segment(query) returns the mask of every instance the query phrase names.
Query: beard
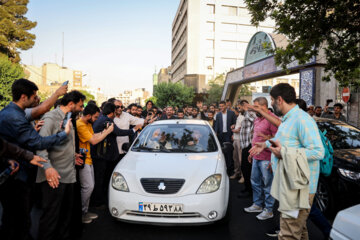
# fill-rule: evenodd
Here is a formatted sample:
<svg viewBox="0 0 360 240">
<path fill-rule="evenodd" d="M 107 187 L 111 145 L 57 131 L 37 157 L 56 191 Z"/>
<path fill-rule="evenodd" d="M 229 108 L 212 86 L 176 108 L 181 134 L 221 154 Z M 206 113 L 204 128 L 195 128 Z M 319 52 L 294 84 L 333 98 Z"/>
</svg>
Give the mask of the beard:
<svg viewBox="0 0 360 240">
<path fill-rule="evenodd" d="M 274 111 L 274 114 L 277 116 L 282 117 L 283 115 L 276 103 L 275 102 L 272 106 Z"/>
</svg>

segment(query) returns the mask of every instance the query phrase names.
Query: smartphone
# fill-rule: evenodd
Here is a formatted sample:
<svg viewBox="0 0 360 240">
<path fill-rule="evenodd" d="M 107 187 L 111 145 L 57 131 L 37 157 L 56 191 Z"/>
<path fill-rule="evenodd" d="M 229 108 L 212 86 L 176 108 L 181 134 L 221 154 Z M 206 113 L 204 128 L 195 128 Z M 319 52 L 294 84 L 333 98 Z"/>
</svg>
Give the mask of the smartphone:
<svg viewBox="0 0 360 240">
<path fill-rule="evenodd" d="M 65 127 L 67 123 L 70 119 L 72 114 L 70 113 L 72 112 L 68 112 L 63 122 L 62 128 L 65 129 Z"/>
<path fill-rule="evenodd" d="M 69 81 L 68 79 L 67 81 L 66 81 L 61 85 L 63 86 L 68 85 Z"/>
<path fill-rule="evenodd" d="M 269 142 L 270 142 L 272 147 L 277 147 L 276 143 L 274 143 L 276 142 L 270 139 Z"/>
<path fill-rule="evenodd" d="M 333 99 L 327 99 L 326 102 L 326 106 L 330 106 L 328 105 L 333 102 Z"/>
</svg>

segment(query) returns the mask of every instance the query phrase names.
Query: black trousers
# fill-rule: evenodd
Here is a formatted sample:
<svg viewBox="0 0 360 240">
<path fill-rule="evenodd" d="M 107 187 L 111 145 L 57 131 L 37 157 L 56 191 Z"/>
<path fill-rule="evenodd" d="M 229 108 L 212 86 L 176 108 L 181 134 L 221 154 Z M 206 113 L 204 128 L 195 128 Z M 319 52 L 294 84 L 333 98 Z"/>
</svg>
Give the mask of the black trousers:
<svg viewBox="0 0 360 240">
<path fill-rule="evenodd" d="M 73 212 L 74 192 L 74 183 L 60 183 L 58 187 L 54 189 L 49 186 L 47 182 L 41 182 L 40 186 L 42 197 L 42 214 L 40 218 L 38 236 L 38 240 L 63 240 L 72 239 L 70 235 Z"/>
<path fill-rule="evenodd" d="M 244 179 L 245 191 L 252 193 L 251 178 L 251 174 L 252 164 L 248 162 L 249 151 L 251 148 L 251 143 L 247 148 L 243 149 L 242 150 L 242 160 L 241 169 Z"/>
<path fill-rule="evenodd" d="M 9 178 L 4 184 L 0 186 L 0 201 L 2 205 L 3 209 L 2 224 L 0 234 L 0 239 L 5 240 L 11 239 L 18 240 L 24 240 L 31 239 L 29 231 L 30 230 L 31 222 L 30 211 L 31 213 L 32 202 L 31 195 L 32 187 L 26 183 L 22 181 Z"/>
<path fill-rule="evenodd" d="M 234 170 L 233 153 L 233 151 L 232 150 L 228 150 L 228 151 L 224 153 L 225 160 L 227 168 L 227 172 L 229 176 L 233 174 Z M 232 142 L 231 139 L 231 133 L 221 133 L 217 135 L 221 145 L 223 146 L 224 142 Z"/>
<path fill-rule="evenodd" d="M 95 183 L 94 189 L 91 198 L 91 205 L 96 206 L 106 205 L 107 204 L 108 196 L 108 191 L 109 185 L 111 178 L 112 173 L 117 164 L 120 160 L 120 158 L 114 161 L 107 161 L 106 159 L 98 158 L 93 158 L 94 171 Z"/>
</svg>

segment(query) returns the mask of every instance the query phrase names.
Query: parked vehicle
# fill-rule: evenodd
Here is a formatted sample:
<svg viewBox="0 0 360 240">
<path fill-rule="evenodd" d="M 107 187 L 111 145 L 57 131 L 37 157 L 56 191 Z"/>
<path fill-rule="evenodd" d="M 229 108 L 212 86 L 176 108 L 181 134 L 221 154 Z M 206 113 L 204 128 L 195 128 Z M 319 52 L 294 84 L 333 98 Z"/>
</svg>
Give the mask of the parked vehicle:
<svg viewBox="0 0 360 240">
<path fill-rule="evenodd" d="M 126 155 L 114 170 L 109 190 L 109 209 L 113 217 L 119 220 L 139 223 L 158 224 L 202 224 L 213 223 L 225 218 L 229 212 L 228 208 L 229 194 L 229 181 L 226 171 L 226 165 L 220 144 L 213 130 L 207 121 L 197 120 L 165 120 L 155 122 L 144 129 L 134 143 Z"/>
<path fill-rule="evenodd" d="M 360 234 L 360 204 L 355 206 L 354 206 L 339 212 L 336 217 L 333 224 L 333 227 L 330 234 L 331 239 L 335 240 L 339 240 L 358 239 Z"/>
<path fill-rule="evenodd" d="M 338 210 L 340 210 L 352 205 L 360 203 L 360 129 L 343 122 L 331 119 L 320 118 L 316 120 L 319 127 L 322 131 L 327 130 L 326 136 L 331 142 L 334 149 L 334 163 L 331 175 L 328 177 L 321 175 L 319 180 L 317 193 L 315 201 L 320 210 L 327 216 L 334 216 Z"/>
</svg>

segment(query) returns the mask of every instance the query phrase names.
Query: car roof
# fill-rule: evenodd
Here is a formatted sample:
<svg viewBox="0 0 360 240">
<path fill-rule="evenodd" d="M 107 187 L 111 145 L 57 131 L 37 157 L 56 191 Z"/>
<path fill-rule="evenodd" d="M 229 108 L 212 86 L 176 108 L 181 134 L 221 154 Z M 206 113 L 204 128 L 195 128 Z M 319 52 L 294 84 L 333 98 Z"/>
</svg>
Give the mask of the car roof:
<svg viewBox="0 0 360 240">
<path fill-rule="evenodd" d="M 204 125 L 208 125 L 208 122 L 204 120 L 190 119 L 172 119 L 168 120 L 164 120 L 156 121 L 150 125 L 159 125 L 176 124 L 187 124 Z"/>
<path fill-rule="evenodd" d="M 359 130 L 359 128 L 350 124 L 339 120 L 326 118 L 314 118 L 317 123 L 323 122 L 327 122 L 332 124 L 335 125 L 339 125 L 346 126 L 350 128 L 354 128 L 358 130 Z"/>
</svg>

